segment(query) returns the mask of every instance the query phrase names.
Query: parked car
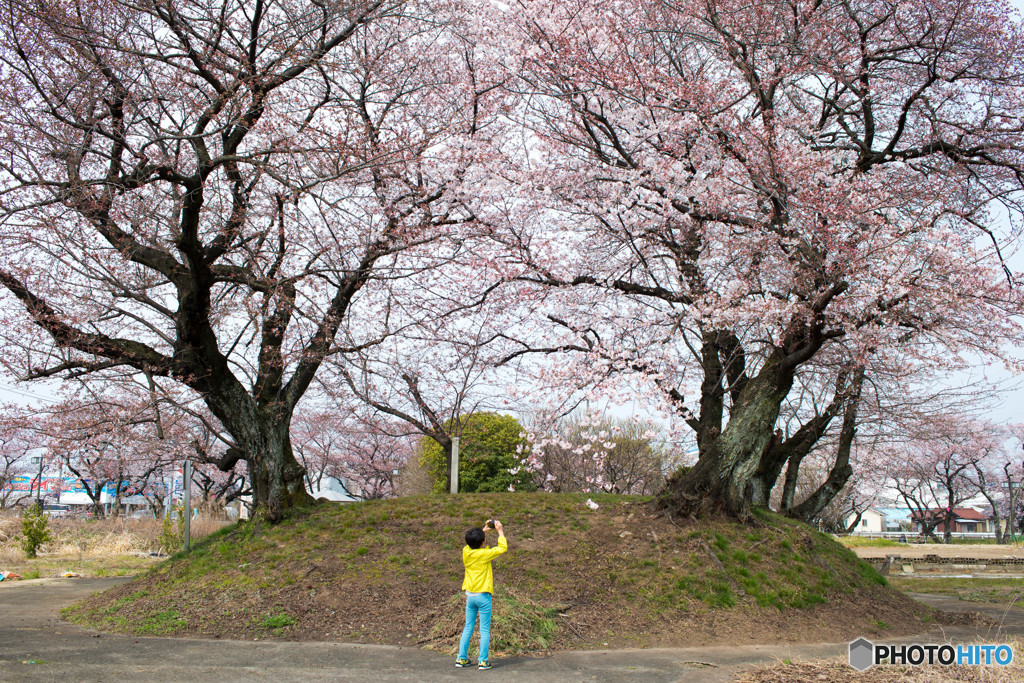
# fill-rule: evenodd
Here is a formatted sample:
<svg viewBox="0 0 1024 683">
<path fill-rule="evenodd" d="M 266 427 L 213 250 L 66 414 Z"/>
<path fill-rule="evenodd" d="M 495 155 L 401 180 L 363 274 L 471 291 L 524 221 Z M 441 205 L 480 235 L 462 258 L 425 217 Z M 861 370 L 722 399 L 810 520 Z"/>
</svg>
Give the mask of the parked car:
<svg viewBox="0 0 1024 683">
<path fill-rule="evenodd" d="M 43 514 L 52 517 L 63 517 L 70 516 L 72 511 L 70 505 L 48 504 L 43 505 Z"/>
</svg>

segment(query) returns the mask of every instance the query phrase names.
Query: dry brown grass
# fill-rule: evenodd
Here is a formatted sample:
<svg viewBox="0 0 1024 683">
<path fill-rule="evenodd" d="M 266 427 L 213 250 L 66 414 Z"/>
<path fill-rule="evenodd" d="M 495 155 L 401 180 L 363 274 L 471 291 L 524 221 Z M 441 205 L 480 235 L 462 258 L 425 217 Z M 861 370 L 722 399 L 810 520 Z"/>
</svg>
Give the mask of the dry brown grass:
<svg viewBox="0 0 1024 683">
<path fill-rule="evenodd" d="M 399 496 L 409 496 L 429 494 L 433 486 L 432 480 L 426 469 L 422 464 L 418 455 L 411 458 L 402 468 L 396 483 L 397 492 Z"/>
<path fill-rule="evenodd" d="M 69 571 L 88 576 L 117 575 L 133 574 L 146 568 L 157 559 L 149 554 L 157 551 L 161 532 L 161 520 L 113 518 L 90 521 L 74 518 L 52 518 L 49 527 L 53 540 L 43 545 L 36 560 L 28 560 L 20 546 L 21 534 L 21 518 L 7 512 L 0 516 L 0 569 L 13 571 L 29 578 L 57 576 Z M 204 537 L 224 526 L 227 522 L 201 517 L 192 520 L 191 536 L 194 541 Z"/>
<path fill-rule="evenodd" d="M 825 681 L 832 683 L 937 683 L 952 682 L 975 683 L 1012 683 L 1024 680 L 1024 664 L 1020 659 L 1024 640 L 1015 639 L 1008 642 L 1014 650 L 1014 661 L 1007 666 L 875 666 L 861 673 L 850 667 L 847 659 L 841 658 L 795 663 L 780 663 L 753 670 L 735 679 L 735 683 L 818 683 Z"/>
</svg>

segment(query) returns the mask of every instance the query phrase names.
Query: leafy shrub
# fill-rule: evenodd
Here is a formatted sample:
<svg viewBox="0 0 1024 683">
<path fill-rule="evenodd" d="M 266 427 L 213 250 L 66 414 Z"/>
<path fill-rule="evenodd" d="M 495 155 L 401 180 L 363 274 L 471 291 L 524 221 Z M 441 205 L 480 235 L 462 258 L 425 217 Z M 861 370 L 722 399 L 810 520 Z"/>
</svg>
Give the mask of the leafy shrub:
<svg viewBox="0 0 1024 683">
<path fill-rule="evenodd" d="M 514 476 L 509 470 L 519 470 L 522 461 L 517 448 L 526 448 L 526 442 L 520 435 L 524 430 L 515 417 L 493 413 L 480 412 L 462 416 L 459 461 L 459 491 L 464 493 L 485 492 L 506 492 L 511 485 L 518 491 L 534 490 L 535 486 L 525 471 L 518 471 Z M 422 445 L 422 463 L 430 478 L 435 494 L 448 492 L 447 471 L 447 457 L 440 444 L 429 438 L 424 438 Z"/>
<path fill-rule="evenodd" d="M 184 511 L 182 506 L 178 505 L 173 509 L 177 514 L 177 520 L 172 520 L 172 514 L 166 514 L 163 519 L 161 525 L 161 530 L 158 542 L 158 548 L 159 552 L 169 555 L 173 554 L 182 549 L 184 536 Z"/>
<path fill-rule="evenodd" d="M 29 559 L 35 558 L 40 547 L 44 544 L 53 540 L 48 529 L 49 518 L 43 512 L 41 506 L 37 503 L 26 510 L 22 523 L 22 537 L 21 546 Z"/>
</svg>

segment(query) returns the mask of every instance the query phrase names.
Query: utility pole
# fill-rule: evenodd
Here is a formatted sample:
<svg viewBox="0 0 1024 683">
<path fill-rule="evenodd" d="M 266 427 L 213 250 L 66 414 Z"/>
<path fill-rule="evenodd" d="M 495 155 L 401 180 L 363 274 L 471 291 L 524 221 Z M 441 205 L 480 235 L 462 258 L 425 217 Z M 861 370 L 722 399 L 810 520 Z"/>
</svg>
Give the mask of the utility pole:
<svg viewBox="0 0 1024 683">
<path fill-rule="evenodd" d="M 1004 536 L 1004 543 L 1012 543 L 1016 530 L 1016 502 L 1014 496 L 1014 481 L 1011 472 L 1011 462 L 1007 462 L 1003 464 L 1003 469 L 1006 476 L 1008 493 L 1008 515 L 1006 529 L 1006 533 Z M 1006 540 L 1005 536 L 1009 536 L 1009 540 Z"/>
<path fill-rule="evenodd" d="M 186 460 L 183 467 L 183 484 L 184 506 L 183 512 L 184 516 L 184 550 L 188 552 L 190 545 L 190 530 L 191 508 L 191 485 L 192 465 L 191 461 Z"/>
<path fill-rule="evenodd" d="M 42 508 L 42 499 L 41 494 L 43 463 L 43 456 L 35 456 L 35 460 L 38 461 L 39 467 L 36 483 L 37 491 L 37 504 L 41 512 Z"/>
<path fill-rule="evenodd" d="M 1009 542 L 1012 543 L 1015 535 L 1015 505 L 1013 488 L 1014 484 L 1012 476 L 1008 476 L 1007 482 L 1008 490 L 1009 506 L 1006 530 L 1009 537 Z"/>
</svg>

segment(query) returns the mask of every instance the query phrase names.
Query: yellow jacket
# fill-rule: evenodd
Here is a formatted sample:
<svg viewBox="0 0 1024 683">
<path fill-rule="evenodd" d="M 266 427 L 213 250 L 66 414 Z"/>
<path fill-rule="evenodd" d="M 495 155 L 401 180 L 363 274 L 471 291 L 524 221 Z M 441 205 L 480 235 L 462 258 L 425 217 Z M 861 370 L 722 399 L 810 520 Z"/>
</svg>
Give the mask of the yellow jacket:
<svg viewBox="0 0 1024 683">
<path fill-rule="evenodd" d="M 462 590 L 479 593 L 493 593 L 493 577 L 491 561 L 498 556 L 506 552 L 507 548 L 507 541 L 503 536 L 498 538 L 498 545 L 494 547 L 483 547 L 476 549 L 471 549 L 468 545 L 464 546 L 462 553 L 465 570 L 465 575 Z"/>
</svg>

